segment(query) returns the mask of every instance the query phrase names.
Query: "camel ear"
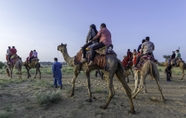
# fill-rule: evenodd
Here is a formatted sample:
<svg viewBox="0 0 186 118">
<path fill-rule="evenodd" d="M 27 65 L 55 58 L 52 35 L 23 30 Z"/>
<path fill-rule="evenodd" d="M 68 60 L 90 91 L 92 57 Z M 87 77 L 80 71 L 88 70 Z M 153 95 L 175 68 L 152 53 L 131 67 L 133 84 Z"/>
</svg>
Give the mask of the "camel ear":
<svg viewBox="0 0 186 118">
<path fill-rule="evenodd" d="M 63 45 L 63 43 L 60 44 Z"/>
</svg>

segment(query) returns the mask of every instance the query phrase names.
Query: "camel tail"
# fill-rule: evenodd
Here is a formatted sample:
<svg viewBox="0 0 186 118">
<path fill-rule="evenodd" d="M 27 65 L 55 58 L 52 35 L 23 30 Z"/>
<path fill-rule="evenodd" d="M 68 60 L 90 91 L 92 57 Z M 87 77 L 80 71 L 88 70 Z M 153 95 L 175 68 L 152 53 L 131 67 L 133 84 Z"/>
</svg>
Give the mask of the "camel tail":
<svg viewBox="0 0 186 118">
<path fill-rule="evenodd" d="M 159 77 L 156 76 L 159 75 L 157 72 L 154 71 L 157 70 L 158 71 L 157 67 L 154 63 L 149 60 L 150 72 L 150 74 L 152 78 L 156 77 L 156 80 L 157 78 L 159 82 Z M 155 70 L 155 68 L 156 68 L 156 69 Z"/>
</svg>

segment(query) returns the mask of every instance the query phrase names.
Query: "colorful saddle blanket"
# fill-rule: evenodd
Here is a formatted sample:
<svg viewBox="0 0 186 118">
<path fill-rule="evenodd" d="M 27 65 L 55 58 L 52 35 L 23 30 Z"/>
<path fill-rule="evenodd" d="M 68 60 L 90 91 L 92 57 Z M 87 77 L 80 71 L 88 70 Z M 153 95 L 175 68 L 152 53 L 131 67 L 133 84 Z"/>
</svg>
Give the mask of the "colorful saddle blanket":
<svg viewBox="0 0 186 118">
<path fill-rule="evenodd" d="M 157 61 L 154 57 L 153 55 L 145 55 L 141 57 L 140 60 L 137 65 L 138 70 L 142 70 L 141 69 L 146 61 L 150 60 L 155 62 L 156 61 Z"/>
<path fill-rule="evenodd" d="M 116 56 L 115 52 L 113 50 L 108 53 L 108 51 L 105 52 L 100 50 L 105 50 L 105 48 L 103 48 L 101 49 L 96 50 L 97 53 L 94 60 L 94 64 L 104 68 L 105 66 L 106 68 L 106 58 L 109 58 L 109 56 Z M 81 63 L 82 55 L 82 50 L 80 50 L 76 55 L 74 58 L 75 58 L 74 61 L 75 66 L 76 65 Z M 89 62 L 90 55 L 90 51 L 87 51 L 87 57 L 86 55 L 87 59 L 87 62 Z"/>
</svg>

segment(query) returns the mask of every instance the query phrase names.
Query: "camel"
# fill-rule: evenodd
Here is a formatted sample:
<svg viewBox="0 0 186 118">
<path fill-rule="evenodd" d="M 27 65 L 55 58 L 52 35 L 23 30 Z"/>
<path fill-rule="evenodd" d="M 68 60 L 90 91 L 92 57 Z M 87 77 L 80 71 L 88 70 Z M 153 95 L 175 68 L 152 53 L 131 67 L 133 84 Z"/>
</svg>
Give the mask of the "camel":
<svg viewBox="0 0 186 118">
<path fill-rule="evenodd" d="M 29 72 L 29 71 L 31 68 L 35 68 L 36 70 L 34 78 L 36 78 L 38 72 L 39 74 L 39 79 L 41 79 L 41 73 L 40 68 L 40 64 L 38 60 L 35 60 L 30 63 L 32 64 L 29 64 L 26 62 L 23 63 L 23 67 L 24 65 L 27 71 L 27 78 L 30 78 L 31 76 Z"/>
<path fill-rule="evenodd" d="M 159 72 L 156 65 L 153 61 L 149 60 L 147 60 L 142 67 L 141 70 L 135 70 L 134 78 L 135 80 L 135 87 L 133 92 L 134 94 L 133 93 L 133 98 L 135 98 L 140 91 L 144 88 L 144 92 L 147 92 L 146 88 L 145 79 L 148 74 L 152 75 L 150 76 L 154 78 L 157 84 L 159 90 L 161 94 L 161 98 L 164 102 L 165 99 L 163 95 L 162 90 L 159 83 Z"/>
<path fill-rule="evenodd" d="M 180 65 L 178 67 L 181 69 L 182 73 L 182 78 L 181 76 L 180 80 L 184 80 L 183 79 L 185 75 L 186 65 L 184 62 L 185 61 L 180 61 L 176 64 Z M 168 60 L 163 64 L 167 67 L 169 62 L 168 61 Z M 171 65 L 175 64 L 174 63 L 174 60 L 171 60 Z M 173 67 L 175 67 L 174 65 Z"/>
<path fill-rule="evenodd" d="M 63 43 L 57 47 L 58 51 L 60 51 L 62 54 L 64 58 L 64 59 L 67 63 L 69 65 L 73 67 L 74 67 L 74 76 L 72 80 L 72 89 L 70 95 L 70 97 L 74 96 L 75 82 L 77 77 L 80 72 L 80 71 L 84 71 L 86 75 L 87 84 L 89 99 L 85 100 L 88 102 L 92 102 L 91 84 L 90 83 L 90 72 L 93 70 L 97 69 L 101 69 L 104 74 L 104 78 L 107 82 L 109 94 L 108 93 L 108 98 L 106 102 L 106 104 L 100 106 L 101 109 L 106 109 L 114 95 L 113 80 L 114 75 L 116 75 L 117 79 L 120 81 L 124 88 L 128 96 L 130 103 L 130 111 L 133 115 L 135 112 L 134 107 L 131 94 L 131 90 L 127 83 L 125 81 L 125 76 L 123 73 L 123 68 L 120 61 L 119 61 L 115 55 L 109 56 L 106 60 L 108 67 L 108 69 L 109 71 L 104 70 L 102 67 L 96 65 L 88 66 L 87 67 L 87 62 L 82 63 L 81 66 L 81 68 L 79 64 L 78 65 L 74 64 L 75 57 L 70 57 L 67 51 L 67 44 L 63 44 Z"/>
<path fill-rule="evenodd" d="M 18 70 L 19 78 L 20 80 L 22 77 L 22 61 L 20 57 L 18 55 L 16 58 L 12 59 L 12 62 L 10 63 L 7 62 L 6 65 L 7 68 L 6 69 L 7 75 L 12 79 L 13 74 L 13 70 L 14 68 Z"/>
</svg>

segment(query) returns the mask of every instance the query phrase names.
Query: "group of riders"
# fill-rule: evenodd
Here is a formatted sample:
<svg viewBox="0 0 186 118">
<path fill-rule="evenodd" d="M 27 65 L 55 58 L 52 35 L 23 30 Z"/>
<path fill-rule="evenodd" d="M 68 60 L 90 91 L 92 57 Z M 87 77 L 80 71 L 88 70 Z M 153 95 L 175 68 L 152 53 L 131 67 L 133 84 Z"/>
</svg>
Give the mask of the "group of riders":
<svg viewBox="0 0 186 118">
<path fill-rule="evenodd" d="M 86 43 L 82 48 L 83 57 L 82 57 L 81 61 L 82 63 L 87 62 L 87 49 L 91 50 L 90 51 L 89 61 L 88 66 L 90 66 L 94 64 L 94 59 L 96 54 L 96 50 L 101 48 L 103 47 L 107 47 L 107 48 L 112 50 L 113 46 L 112 43 L 111 34 L 109 30 L 107 28 L 105 23 L 103 23 L 100 25 L 100 29 L 98 32 L 95 25 L 93 24 L 90 25 L 88 34 L 87 35 L 86 39 Z M 141 44 L 139 45 L 137 51 L 135 48 L 132 53 L 129 48 L 126 55 L 128 56 L 124 56 L 124 58 L 122 62 L 122 65 L 124 62 L 126 66 L 132 65 L 134 68 L 135 69 L 136 69 L 141 57 L 142 57 L 145 55 L 150 55 L 154 58 L 153 52 L 155 48 L 155 47 L 154 43 L 150 41 L 150 37 L 147 36 L 146 38 L 142 40 Z M 14 45 L 11 49 L 10 45 L 7 50 L 7 54 L 6 56 L 7 62 L 11 62 L 11 57 L 12 59 L 13 55 L 17 55 L 17 51 Z M 26 62 L 30 64 L 32 59 L 38 59 L 36 50 L 31 50 L 28 57 L 26 58 Z M 174 59 L 175 64 L 177 60 L 180 59 L 181 59 L 181 55 L 179 51 L 180 50 L 176 50 L 176 54 L 175 51 L 172 51 L 172 55 L 169 60 L 169 62 Z M 108 49 L 107 51 L 109 52 Z"/>
<path fill-rule="evenodd" d="M 8 46 L 6 57 L 7 63 L 10 64 L 11 64 L 11 63 L 13 59 L 17 59 L 17 58 L 21 59 L 17 54 L 17 48 L 16 50 L 15 46 L 10 47 L 12 46 Z M 33 50 L 31 50 L 28 57 L 26 59 L 26 63 L 29 63 L 27 64 L 31 63 L 32 59 L 38 59 L 38 54 L 36 50 L 31 51 Z"/>
<path fill-rule="evenodd" d="M 137 69 L 137 67 L 136 67 L 139 62 L 141 57 L 145 55 L 151 55 L 152 59 L 153 57 L 155 62 L 156 61 L 154 57 L 153 52 L 155 48 L 154 43 L 150 41 L 150 39 L 151 38 L 147 37 L 146 38 L 142 40 L 142 42 L 138 47 L 137 52 L 135 48 L 132 53 L 130 50 L 131 49 L 128 49 L 127 54 L 128 55 L 123 57 L 122 65 L 125 67 L 134 67 L 134 69 Z M 180 50 L 175 50 L 177 51 L 172 51 L 172 54 L 168 60 L 169 64 L 171 64 L 170 62 L 173 61 L 173 62 L 172 66 L 173 65 L 177 66 L 177 60 L 183 60 L 181 59 L 181 55 L 179 51 Z"/>
<path fill-rule="evenodd" d="M 100 29 L 98 32 L 95 25 L 93 24 L 90 25 L 90 28 L 86 38 L 86 43 L 82 48 L 83 58 L 82 56 L 81 62 L 87 62 L 87 48 L 89 48 L 90 52 L 89 62 L 88 66 L 93 65 L 94 60 L 96 52 L 95 50 L 99 49 L 106 46 L 109 47 L 113 48 L 112 42 L 111 35 L 110 31 L 108 30 L 105 23 L 103 23 L 100 25 Z M 150 41 L 150 37 L 148 36 L 143 39 L 140 45 L 139 44 L 137 51 L 135 48 L 132 53 L 129 48 L 126 54 L 128 55 L 123 57 L 127 59 L 123 59 L 122 63 L 126 63 L 124 62 L 127 61 L 127 66 L 131 65 L 135 68 L 133 69 L 137 69 L 137 66 L 141 58 L 142 57 L 146 55 L 150 55 L 151 57 L 154 61 L 158 61 L 154 58 L 153 51 L 155 50 L 155 46 L 153 42 Z M 178 59 L 181 59 L 181 55 L 179 51 L 180 50 L 176 50 L 176 54 L 173 50 L 173 53 L 169 60 L 170 61 L 174 59 L 175 64 Z"/>
</svg>

